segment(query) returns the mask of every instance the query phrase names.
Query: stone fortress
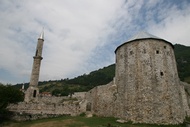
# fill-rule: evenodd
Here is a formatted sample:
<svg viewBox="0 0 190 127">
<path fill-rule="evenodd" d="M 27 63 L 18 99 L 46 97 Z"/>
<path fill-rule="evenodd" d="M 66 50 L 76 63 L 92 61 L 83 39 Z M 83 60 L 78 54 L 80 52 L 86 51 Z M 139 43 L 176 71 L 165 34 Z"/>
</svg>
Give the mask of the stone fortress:
<svg viewBox="0 0 190 127">
<path fill-rule="evenodd" d="M 33 67 L 29 87 L 25 93 L 25 101 L 17 104 L 18 105 L 10 105 L 9 109 L 20 114 L 30 114 L 30 118 L 38 114 L 43 116 L 48 114 L 55 115 L 78 115 L 82 113 L 90 114 L 94 114 L 98 116 L 111 117 L 115 117 L 127 121 L 131 121 L 135 123 L 164 124 L 179 124 L 184 122 L 186 116 L 190 116 L 189 104 L 190 106 L 189 97 L 189 92 L 183 87 L 188 87 L 189 84 L 180 81 L 178 76 L 173 46 L 170 42 L 152 35 L 145 32 L 141 32 L 126 42 L 116 48 L 115 52 L 116 56 L 116 72 L 113 81 L 105 85 L 99 86 L 96 87 L 87 92 L 82 92 L 74 93 L 73 98 L 63 97 L 43 97 L 39 96 L 38 83 L 40 65 L 42 58 L 42 50 L 44 39 L 43 31 L 38 40 L 36 52 L 34 59 Z"/>
</svg>

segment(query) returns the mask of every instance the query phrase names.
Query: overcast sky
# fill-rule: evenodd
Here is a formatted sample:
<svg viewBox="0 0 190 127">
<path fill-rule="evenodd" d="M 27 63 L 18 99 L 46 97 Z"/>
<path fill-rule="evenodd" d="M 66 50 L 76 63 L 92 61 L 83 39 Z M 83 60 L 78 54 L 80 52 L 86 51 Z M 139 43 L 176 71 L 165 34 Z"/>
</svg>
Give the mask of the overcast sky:
<svg viewBox="0 0 190 127">
<path fill-rule="evenodd" d="M 29 82 L 30 76 L 38 38 L 44 26 L 44 42 L 43 57 L 40 74 L 40 81 L 71 78 L 102 68 L 111 64 L 115 63 L 115 57 L 114 50 L 121 44 L 125 42 L 140 31 L 146 31 L 149 33 L 164 39 L 174 44 L 178 43 L 183 45 L 190 46 L 190 0 L 92 0 L 22 0 L 0 0 L 0 82 L 14 84 L 18 83 Z"/>
</svg>

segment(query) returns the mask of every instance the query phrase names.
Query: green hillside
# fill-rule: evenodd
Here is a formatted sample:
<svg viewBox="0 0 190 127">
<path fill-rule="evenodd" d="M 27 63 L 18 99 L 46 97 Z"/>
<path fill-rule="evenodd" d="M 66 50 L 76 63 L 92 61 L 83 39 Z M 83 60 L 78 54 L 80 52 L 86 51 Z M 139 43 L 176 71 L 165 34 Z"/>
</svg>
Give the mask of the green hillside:
<svg viewBox="0 0 190 127">
<path fill-rule="evenodd" d="M 52 81 L 52 80 L 47 81 L 39 82 L 39 86 L 40 92 L 45 92 L 43 91 L 50 92 L 54 95 L 67 95 L 74 92 L 88 91 L 89 90 L 96 86 L 106 84 L 110 82 L 113 78 L 115 74 L 115 64 L 113 64 L 108 66 L 92 72 L 88 74 L 86 74 L 76 77 L 72 79 L 66 79 L 56 80 Z M 176 58 L 178 71 L 180 79 L 183 81 L 190 83 L 190 47 L 185 46 L 177 44 L 175 45 L 174 46 L 174 50 Z M 21 88 L 22 84 L 16 84 L 15 87 L 20 88 Z M 24 85 L 27 86 L 26 89 L 28 86 L 28 82 Z"/>
<path fill-rule="evenodd" d="M 188 47 L 183 45 L 177 44 L 175 45 L 174 46 L 174 50 L 177 63 L 178 73 L 181 80 L 186 82 L 190 83 L 190 49 L 189 45 Z"/>
</svg>

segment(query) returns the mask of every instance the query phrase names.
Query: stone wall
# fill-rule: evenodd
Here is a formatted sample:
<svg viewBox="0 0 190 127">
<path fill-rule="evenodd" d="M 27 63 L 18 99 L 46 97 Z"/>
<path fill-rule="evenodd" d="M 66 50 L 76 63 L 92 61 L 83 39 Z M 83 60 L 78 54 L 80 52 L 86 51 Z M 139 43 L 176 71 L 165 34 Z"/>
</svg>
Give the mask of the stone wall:
<svg viewBox="0 0 190 127">
<path fill-rule="evenodd" d="M 131 114 L 131 117 L 126 117 L 130 115 L 124 110 L 133 110 L 137 108 L 135 107 L 129 107 L 129 109 L 123 109 L 125 102 L 122 102 L 120 95 L 117 91 L 117 86 L 112 82 L 106 85 L 98 86 L 94 88 L 86 93 L 86 111 L 96 115 L 99 116 L 110 117 L 114 117 L 126 120 L 127 121 L 132 121 L 135 123 L 142 123 L 163 124 L 177 124 L 182 123 L 182 121 L 178 121 L 178 119 L 171 119 L 174 121 L 169 120 L 170 116 L 170 115 L 174 115 L 178 116 L 178 114 L 175 114 L 175 111 L 172 112 L 168 103 L 164 102 L 165 97 L 160 103 L 163 103 L 163 106 L 157 103 L 154 102 L 156 101 L 160 101 L 158 96 L 158 99 L 155 95 L 154 97 L 154 101 L 152 100 L 142 100 L 141 109 L 139 106 L 139 109 L 137 113 L 143 113 L 143 115 L 147 112 L 147 115 L 151 115 L 151 113 L 155 113 L 148 119 L 143 119 L 143 117 L 144 116 L 139 116 L 135 118 L 137 119 L 130 119 L 137 114 Z M 181 100 L 182 107 L 179 109 L 185 112 L 182 113 L 186 114 L 183 116 L 188 116 L 190 115 L 190 111 L 188 103 L 188 100 L 190 100 L 190 95 L 189 97 L 186 89 L 186 93 L 184 87 L 184 83 L 186 86 L 186 88 L 190 89 L 190 84 L 185 83 L 181 82 L 180 86 L 180 90 Z M 148 104 L 152 104 L 152 109 L 147 108 Z M 168 110 L 166 110 L 164 106 L 168 108 Z M 143 122 L 139 122 L 140 120 L 144 120 Z M 141 117 L 142 119 L 138 119 L 136 118 Z M 147 101 L 147 104 L 145 103 L 143 101 Z M 174 114 L 168 114 L 168 112 L 172 113 Z M 160 115 L 158 115 L 162 113 L 164 114 Z M 137 101 L 139 100 L 135 100 L 133 101 Z M 163 119 L 168 118 L 165 120 Z"/>
<path fill-rule="evenodd" d="M 182 99 L 183 105 L 185 112 L 186 116 L 190 117 L 190 107 L 189 109 L 190 103 L 190 93 L 189 95 L 190 91 L 190 84 L 186 83 L 181 81 L 180 84 L 180 88 L 182 96 Z"/>
<path fill-rule="evenodd" d="M 84 99 L 86 95 L 86 92 L 73 92 L 75 93 L 71 96 L 74 98 L 80 99 Z"/>
<path fill-rule="evenodd" d="M 8 109 L 11 111 L 23 114 L 23 113 L 32 114 L 45 114 L 66 115 L 70 115 L 74 116 L 78 115 L 83 112 L 85 112 L 84 109 L 85 101 L 83 100 L 78 99 L 74 98 L 64 97 L 38 97 L 38 101 L 36 102 L 21 102 L 17 104 L 12 104 L 8 106 Z"/>
<path fill-rule="evenodd" d="M 50 103 L 54 104 L 59 103 L 63 103 L 65 99 L 66 100 L 67 100 L 70 98 L 66 96 L 65 97 L 61 97 L 51 96 L 44 96 L 42 97 L 38 97 L 38 102 L 46 103 L 47 104 L 52 104 Z"/>
<path fill-rule="evenodd" d="M 74 116 L 78 114 L 80 114 L 78 109 L 79 108 L 79 104 L 78 102 L 72 103 L 69 102 L 60 104 L 55 104 L 51 103 L 53 104 L 37 103 L 28 103 L 22 102 L 17 104 L 11 105 L 8 107 L 11 111 L 22 113 L 35 114 L 66 114 Z"/>
<path fill-rule="evenodd" d="M 46 118 L 51 118 L 56 117 L 63 116 L 65 115 L 51 114 L 36 114 L 22 113 L 14 112 L 14 113 L 11 117 L 10 119 L 18 121 L 23 121 L 34 120 Z"/>
<path fill-rule="evenodd" d="M 92 113 L 97 115 L 100 116 L 114 116 L 117 111 L 115 108 L 116 108 L 115 104 L 116 104 L 115 102 L 117 98 L 117 89 L 116 85 L 113 84 L 113 82 L 110 82 L 110 83 L 106 85 L 98 86 L 94 88 L 86 93 L 87 106 L 86 109 L 87 111 L 91 111 Z"/>
</svg>

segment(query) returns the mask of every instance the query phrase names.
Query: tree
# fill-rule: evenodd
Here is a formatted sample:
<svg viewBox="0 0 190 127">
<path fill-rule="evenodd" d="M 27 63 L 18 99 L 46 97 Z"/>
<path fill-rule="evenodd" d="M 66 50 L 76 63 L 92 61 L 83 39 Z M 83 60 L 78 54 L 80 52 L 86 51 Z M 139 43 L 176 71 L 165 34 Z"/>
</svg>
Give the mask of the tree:
<svg viewBox="0 0 190 127">
<path fill-rule="evenodd" d="M 15 88 L 10 85 L 6 85 L 6 86 L 2 84 L 0 84 L 0 112 L 1 112 L 5 110 L 6 110 L 7 106 L 11 103 L 16 103 L 24 100 L 24 93 L 19 90 Z"/>
</svg>

